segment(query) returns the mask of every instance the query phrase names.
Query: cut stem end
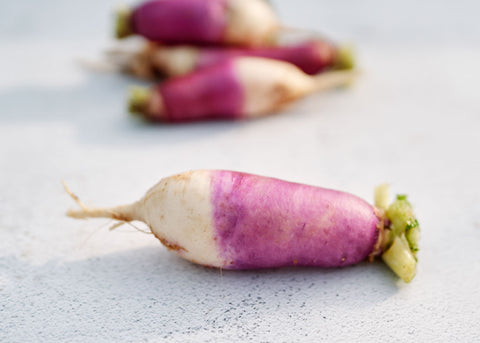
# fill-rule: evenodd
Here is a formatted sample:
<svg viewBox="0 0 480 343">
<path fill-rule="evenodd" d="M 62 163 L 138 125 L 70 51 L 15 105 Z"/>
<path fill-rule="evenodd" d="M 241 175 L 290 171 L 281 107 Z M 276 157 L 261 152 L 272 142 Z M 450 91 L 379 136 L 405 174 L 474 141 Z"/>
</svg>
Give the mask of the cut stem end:
<svg viewBox="0 0 480 343">
<path fill-rule="evenodd" d="M 121 7 L 116 11 L 115 30 L 115 34 L 116 38 L 121 39 L 129 36 L 134 33 L 131 24 L 131 18 L 132 10 L 127 7 Z"/>
<path fill-rule="evenodd" d="M 345 45 L 338 47 L 333 69 L 338 70 L 350 70 L 355 68 L 355 61 L 354 52 L 352 47 L 348 45 Z"/>
<path fill-rule="evenodd" d="M 375 195 L 375 202 L 376 206 L 385 210 L 385 214 L 388 225 L 385 229 L 382 241 L 383 250 L 382 259 L 390 268 L 394 273 L 407 283 L 413 279 L 416 273 L 418 242 L 420 234 L 420 230 L 418 222 L 413 213 L 413 209 L 411 205 L 407 200 L 406 196 L 402 195 L 397 196 L 397 199 L 388 206 L 386 206 L 388 193 L 388 189 L 387 185 L 382 185 L 376 188 Z"/>
<path fill-rule="evenodd" d="M 132 86 L 129 93 L 128 108 L 129 112 L 135 114 L 143 114 L 146 112 L 151 94 L 151 90 L 145 87 L 137 86 Z"/>
<path fill-rule="evenodd" d="M 389 185 L 385 183 L 376 187 L 375 189 L 374 200 L 375 206 L 385 211 L 387 210 L 389 203 L 390 196 L 389 189 Z"/>
<path fill-rule="evenodd" d="M 334 65 L 333 64 L 333 69 L 342 70 L 350 70 L 354 68 L 355 68 L 355 55 L 353 51 L 353 48 L 349 45 L 343 45 L 338 47 L 337 54 Z"/>
<path fill-rule="evenodd" d="M 398 235 L 394 240 L 390 247 L 382 254 L 382 258 L 385 263 L 389 266 L 391 270 L 405 282 L 408 283 L 413 279 L 416 273 L 416 266 L 417 262 L 406 241 L 403 235 L 401 239 Z"/>
</svg>

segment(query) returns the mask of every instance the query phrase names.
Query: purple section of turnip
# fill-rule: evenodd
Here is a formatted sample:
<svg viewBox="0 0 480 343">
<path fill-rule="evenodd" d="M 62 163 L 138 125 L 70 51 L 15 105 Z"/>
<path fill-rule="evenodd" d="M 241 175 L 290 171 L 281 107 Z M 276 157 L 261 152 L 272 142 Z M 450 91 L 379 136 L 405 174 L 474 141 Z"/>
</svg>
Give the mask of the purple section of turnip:
<svg viewBox="0 0 480 343">
<path fill-rule="evenodd" d="M 228 265 L 224 268 L 239 269 L 276 267 L 294 265 L 329 267 L 336 267 L 354 264 L 363 260 L 372 252 L 377 241 L 379 220 L 373 207 L 360 198 L 346 193 L 242 173 L 219 171 L 212 175 L 212 200 L 214 211 L 214 220 L 219 248 Z"/>
<path fill-rule="evenodd" d="M 165 43 L 180 43 L 213 44 L 221 42 L 224 32 L 227 18 L 226 13 L 226 0 L 207 0 L 203 1 L 191 0 L 154 0 L 143 3 L 134 9 L 131 16 L 131 21 L 132 31 L 150 40 Z"/>
<path fill-rule="evenodd" d="M 164 83 L 159 85 L 157 90 L 161 95 L 165 106 L 164 119 L 170 121 L 178 121 L 214 118 L 234 119 L 241 116 L 244 99 L 242 87 L 233 69 L 233 63 L 230 61 L 225 61 L 220 64 L 182 77 L 171 79 Z"/>
</svg>

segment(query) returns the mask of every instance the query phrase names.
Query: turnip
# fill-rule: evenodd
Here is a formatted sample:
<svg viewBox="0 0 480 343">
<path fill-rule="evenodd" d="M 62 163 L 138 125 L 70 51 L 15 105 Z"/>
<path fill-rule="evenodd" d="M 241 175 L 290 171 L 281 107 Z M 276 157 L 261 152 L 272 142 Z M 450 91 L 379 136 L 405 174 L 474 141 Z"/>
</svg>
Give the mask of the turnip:
<svg viewBox="0 0 480 343">
<path fill-rule="evenodd" d="M 353 59 L 351 51 L 346 47 L 338 47 L 325 39 L 311 39 L 306 41 L 277 46 L 259 47 L 249 48 L 243 47 L 228 48 L 194 46 L 190 45 L 172 46 L 159 45 L 154 43 L 147 43 L 135 51 L 118 48 L 107 52 L 109 61 L 121 70 L 142 78 L 152 78 L 158 74 L 169 76 L 179 76 L 223 61 L 232 57 L 247 56 L 263 57 L 280 60 L 294 64 L 306 73 L 312 75 L 328 69 L 353 69 Z"/>
<path fill-rule="evenodd" d="M 279 25 L 276 16 L 268 3 L 262 0 L 149 0 L 131 9 L 124 9 L 118 12 L 116 27 L 116 34 L 119 39 L 134 34 L 138 34 L 152 41 L 167 43 L 183 44 L 187 43 L 192 44 L 246 45 L 250 46 L 264 44 L 269 41 Z"/>
<path fill-rule="evenodd" d="M 141 113 L 147 118 L 153 120 L 174 121 L 197 120 L 209 118 L 236 119 L 258 117 L 276 111 L 298 99 L 313 92 L 335 87 L 343 86 L 350 83 L 354 75 L 352 71 L 334 71 L 313 76 L 307 75 L 290 63 L 257 57 L 239 57 L 222 62 L 181 77 L 170 79 L 151 89 L 139 87 L 132 89 L 129 102 L 130 112 Z"/>
<path fill-rule="evenodd" d="M 111 218 L 122 222 L 143 221 L 163 245 L 189 261 L 206 266 L 228 269 L 249 269 L 294 266 L 339 267 L 351 265 L 380 256 L 394 272 L 406 282 L 411 281 L 415 274 L 417 245 L 419 228 L 410 205 L 404 196 L 400 196 L 387 208 L 376 207 L 353 195 L 338 191 L 239 172 L 216 170 L 196 170 L 165 178 L 149 190 L 143 198 L 131 204 L 109 208 L 89 208 L 82 204 L 77 197 L 67 190 L 81 205 L 81 209 L 67 211 L 69 216 L 82 219 L 92 217 Z M 376 205 L 381 206 L 385 204 L 386 190 L 384 186 L 378 189 L 376 196 Z"/>
</svg>

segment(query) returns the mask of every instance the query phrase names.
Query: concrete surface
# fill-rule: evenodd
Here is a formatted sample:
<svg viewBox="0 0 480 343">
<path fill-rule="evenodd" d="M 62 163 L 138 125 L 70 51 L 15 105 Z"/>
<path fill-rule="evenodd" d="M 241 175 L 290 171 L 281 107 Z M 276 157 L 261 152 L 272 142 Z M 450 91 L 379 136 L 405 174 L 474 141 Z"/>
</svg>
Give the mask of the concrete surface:
<svg viewBox="0 0 480 343">
<path fill-rule="evenodd" d="M 480 42 L 479 7 L 476 1 L 408 1 L 396 2 L 273 1 L 286 25 L 320 30 L 336 40 L 355 42 L 363 75 L 352 89 L 311 96 L 278 115 L 252 122 L 216 122 L 181 125 L 147 125 L 126 114 L 125 97 L 128 85 L 137 81 L 116 75 L 91 73 L 78 67 L 77 58 L 93 58 L 109 44 L 110 13 L 115 1 L 29 1 L 0 3 L 0 265 L 0 342 L 267 342 L 318 341 L 473 342 L 480 336 L 480 189 L 480 133 Z M 408 285 L 401 283 L 381 262 L 334 270 L 290 269 L 238 272 L 222 272 L 192 265 L 167 252 L 154 238 L 126 226 L 109 233 L 107 220 L 75 221 L 64 216 L 66 210 L 74 205 L 61 188 L 64 179 L 85 203 L 111 205 L 133 201 L 163 176 L 194 168 L 234 169 L 345 190 L 371 200 L 374 186 L 383 181 L 390 182 L 394 192 L 409 194 L 421 222 L 422 236 L 417 277 Z"/>
</svg>

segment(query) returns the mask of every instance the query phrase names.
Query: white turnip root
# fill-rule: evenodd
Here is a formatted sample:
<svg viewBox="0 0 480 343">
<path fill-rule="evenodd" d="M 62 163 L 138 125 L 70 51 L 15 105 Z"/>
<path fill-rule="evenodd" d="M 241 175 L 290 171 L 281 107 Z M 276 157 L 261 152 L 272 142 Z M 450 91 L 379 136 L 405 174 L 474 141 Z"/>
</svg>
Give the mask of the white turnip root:
<svg viewBox="0 0 480 343">
<path fill-rule="evenodd" d="M 81 219 L 95 217 L 111 218 L 124 222 L 143 221 L 163 245 L 189 261 L 206 266 L 228 269 L 248 269 L 293 266 L 340 267 L 358 263 L 363 260 L 381 256 L 390 268 L 407 283 L 415 276 L 417 243 L 419 228 L 410 205 L 402 195 L 386 209 L 376 207 L 353 195 L 342 192 L 244 173 L 218 170 L 196 170 L 165 178 L 149 190 L 143 198 L 131 204 L 109 208 L 89 208 L 82 204 L 81 210 L 70 210 L 67 214 L 72 217 Z M 385 189 L 381 188 L 376 197 L 377 204 L 382 205 Z"/>
<path fill-rule="evenodd" d="M 151 89 L 137 87 L 132 89 L 129 101 L 130 112 L 143 114 L 148 119 L 158 121 L 188 121 L 210 119 L 241 119 L 257 117 L 272 113 L 282 108 L 300 98 L 314 92 L 347 85 L 351 83 L 355 75 L 354 71 L 334 71 L 322 73 L 316 76 L 308 75 L 290 63 L 270 59 L 255 57 L 237 57 L 191 73 L 182 77 L 172 78 Z"/>
</svg>

